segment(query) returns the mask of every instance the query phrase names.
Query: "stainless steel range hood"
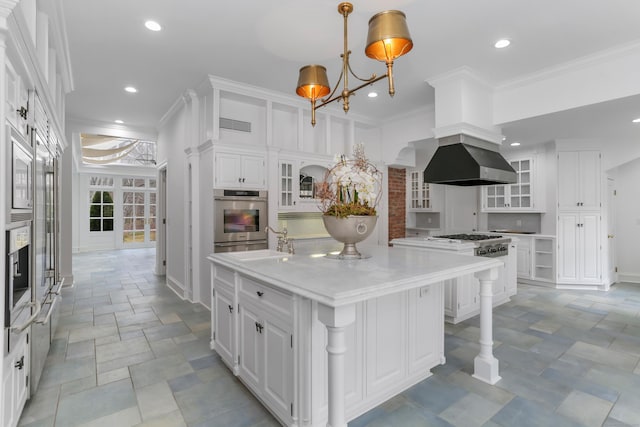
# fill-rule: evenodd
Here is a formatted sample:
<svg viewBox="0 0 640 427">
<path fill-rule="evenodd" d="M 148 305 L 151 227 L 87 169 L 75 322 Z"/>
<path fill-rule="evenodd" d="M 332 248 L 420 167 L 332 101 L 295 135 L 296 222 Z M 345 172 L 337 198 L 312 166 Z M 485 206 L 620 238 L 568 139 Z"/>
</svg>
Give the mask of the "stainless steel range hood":
<svg viewBox="0 0 640 427">
<path fill-rule="evenodd" d="M 498 151 L 498 145 L 494 143 L 475 138 L 464 134 L 458 134 L 438 139 L 439 146 L 423 173 L 424 182 L 462 186 L 475 186 L 514 183 L 518 181 L 514 170 Z"/>
</svg>

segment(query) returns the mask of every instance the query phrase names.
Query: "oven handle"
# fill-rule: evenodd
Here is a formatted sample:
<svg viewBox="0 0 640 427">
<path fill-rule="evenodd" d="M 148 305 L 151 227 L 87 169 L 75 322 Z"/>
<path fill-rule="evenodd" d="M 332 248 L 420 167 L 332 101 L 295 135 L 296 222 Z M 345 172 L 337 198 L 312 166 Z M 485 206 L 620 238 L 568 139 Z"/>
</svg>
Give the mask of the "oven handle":
<svg viewBox="0 0 640 427">
<path fill-rule="evenodd" d="M 36 308 L 35 313 L 23 324 L 19 326 L 13 326 L 10 328 L 11 332 L 18 334 L 23 332 L 26 329 L 39 317 L 42 307 L 39 301 L 31 302 L 25 304 L 23 308 L 30 306 Z"/>
<path fill-rule="evenodd" d="M 36 320 L 35 323 L 37 324 L 46 325 L 49 321 L 54 311 L 55 306 L 59 298 L 59 297 L 56 296 L 51 303 L 49 310 L 46 316 L 43 320 Z"/>
</svg>

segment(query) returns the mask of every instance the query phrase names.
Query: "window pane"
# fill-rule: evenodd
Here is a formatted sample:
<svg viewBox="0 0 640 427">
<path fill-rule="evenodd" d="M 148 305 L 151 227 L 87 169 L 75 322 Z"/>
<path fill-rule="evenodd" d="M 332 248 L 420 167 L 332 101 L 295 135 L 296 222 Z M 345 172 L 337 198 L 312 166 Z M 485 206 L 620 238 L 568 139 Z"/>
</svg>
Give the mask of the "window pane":
<svg viewBox="0 0 640 427">
<path fill-rule="evenodd" d="M 133 232 L 128 231 L 123 233 L 123 242 L 128 243 L 132 242 L 133 240 Z"/>
<path fill-rule="evenodd" d="M 132 187 L 133 185 L 133 179 L 131 178 L 123 178 L 122 181 L 122 186 L 125 187 Z"/>
<path fill-rule="evenodd" d="M 90 231 L 101 231 L 101 226 L 100 228 L 101 221 L 98 219 L 94 219 L 90 220 Z"/>
<path fill-rule="evenodd" d="M 144 230 L 144 219 L 140 218 L 135 220 L 135 230 Z"/>
<path fill-rule="evenodd" d="M 138 217 L 144 217 L 144 205 L 135 205 L 135 216 Z"/>
<path fill-rule="evenodd" d="M 156 193 L 154 192 L 150 193 L 149 194 L 149 200 L 150 204 L 155 205 L 156 203 Z"/>
<path fill-rule="evenodd" d="M 124 205 L 123 208 L 123 216 L 126 217 L 132 217 L 133 215 L 133 206 L 131 205 Z"/>
<path fill-rule="evenodd" d="M 152 188 L 156 188 L 156 179 L 150 179 L 149 182 L 149 187 Z"/>
<path fill-rule="evenodd" d="M 103 192 L 103 203 L 108 203 L 112 204 L 114 203 L 113 196 L 113 192 Z"/>
<path fill-rule="evenodd" d="M 90 207 L 90 217 L 93 218 L 100 217 L 101 215 L 101 206 L 92 204 Z"/>
<path fill-rule="evenodd" d="M 101 193 L 99 192 L 94 191 L 90 191 L 90 196 L 89 201 L 92 203 L 97 203 L 101 202 Z"/>
<path fill-rule="evenodd" d="M 153 242 L 157 241 L 156 240 L 156 234 L 155 230 L 151 230 L 153 231 L 150 231 L 149 236 L 149 240 Z"/>
<path fill-rule="evenodd" d="M 150 211 L 149 216 L 152 217 L 156 217 L 156 207 L 155 205 L 151 205 L 150 207 Z"/>
<path fill-rule="evenodd" d="M 131 218 L 127 219 L 124 219 L 124 225 L 123 223 L 124 230 L 132 230 L 133 228 L 133 219 L 129 219 Z"/>
<path fill-rule="evenodd" d="M 134 181 L 134 186 L 137 187 L 142 188 L 140 187 L 145 187 L 145 179 L 143 178 L 136 178 Z"/>
<path fill-rule="evenodd" d="M 135 195 L 135 204 L 144 204 L 144 198 L 145 200 L 144 193 L 142 192 L 136 192 Z"/>
<path fill-rule="evenodd" d="M 125 204 L 129 204 L 133 203 L 133 193 L 128 191 L 123 193 L 123 203 Z"/>
<path fill-rule="evenodd" d="M 113 215 L 114 209 L 113 205 L 104 205 L 103 208 L 103 216 L 109 218 L 113 218 Z"/>
<path fill-rule="evenodd" d="M 151 218 L 149 221 L 149 223 L 150 229 L 155 230 L 156 228 L 156 220 L 155 218 Z"/>
<path fill-rule="evenodd" d="M 113 220 L 111 219 L 104 219 L 103 222 L 103 231 L 113 231 Z"/>
</svg>

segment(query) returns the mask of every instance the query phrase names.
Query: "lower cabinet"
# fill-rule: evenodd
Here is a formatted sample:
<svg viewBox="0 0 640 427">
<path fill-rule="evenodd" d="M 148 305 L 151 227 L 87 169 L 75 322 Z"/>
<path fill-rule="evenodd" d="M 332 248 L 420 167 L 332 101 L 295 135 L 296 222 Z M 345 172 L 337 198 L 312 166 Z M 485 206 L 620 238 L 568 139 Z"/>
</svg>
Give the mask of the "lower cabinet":
<svg viewBox="0 0 640 427">
<path fill-rule="evenodd" d="M 3 377 L 1 402 L 2 406 L 2 427 L 13 427 L 17 425 L 21 414 L 28 396 L 29 348 L 27 341 L 28 334 L 24 332 L 22 337 L 17 343 L 11 353 L 4 358 Z"/>
<path fill-rule="evenodd" d="M 327 329 L 318 318 L 318 303 L 302 297 L 289 294 L 277 287 L 259 282 L 229 268 L 216 265 L 212 267 L 212 325 L 213 347 L 222 359 L 251 391 L 285 426 L 320 426 L 327 424 Z M 356 305 L 356 321 L 346 328 L 345 380 L 345 410 L 348 421 L 356 417 L 387 400 L 408 387 L 431 375 L 430 369 L 444 362 L 443 282 L 367 300 Z"/>
<path fill-rule="evenodd" d="M 517 247 L 517 278 L 530 279 L 532 274 L 531 267 L 531 239 L 526 237 L 518 237 L 519 241 Z"/>
<path fill-rule="evenodd" d="M 593 213 L 564 213 L 559 215 L 558 226 L 558 261 L 557 265 L 558 273 L 557 280 L 559 284 L 601 284 L 602 280 L 601 275 L 600 234 L 600 215 L 597 211 Z"/>
</svg>

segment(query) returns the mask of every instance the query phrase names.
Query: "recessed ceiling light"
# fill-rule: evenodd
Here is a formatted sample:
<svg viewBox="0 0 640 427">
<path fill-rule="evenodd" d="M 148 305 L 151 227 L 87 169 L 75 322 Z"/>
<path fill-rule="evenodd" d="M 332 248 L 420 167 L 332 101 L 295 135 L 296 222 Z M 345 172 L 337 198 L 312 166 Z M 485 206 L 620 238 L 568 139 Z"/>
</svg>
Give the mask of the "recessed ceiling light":
<svg viewBox="0 0 640 427">
<path fill-rule="evenodd" d="M 494 47 L 499 49 L 504 48 L 510 45 L 510 40 L 506 39 L 501 39 L 496 42 L 495 41 Z"/>
<path fill-rule="evenodd" d="M 633 123 L 640 123 L 640 118 L 635 118 L 637 119 L 632 120 Z"/>
<path fill-rule="evenodd" d="M 374 98 L 378 96 L 378 93 L 374 91 L 372 91 L 368 93 L 368 97 L 370 98 Z"/>
<path fill-rule="evenodd" d="M 509 145 L 512 146 L 519 146 L 522 144 L 519 142 L 513 142 Z"/>
<path fill-rule="evenodd" d="M 116 124 L 123 124 L 124 122 L 122 120 L 118 119 L 114 121 Z"/>
<path fill-rule="evenodd" d="M 131 93 L 137 93 L 138 90 L 134 87 L 132 86 L 128 86 L 124 88 L 125 91 Z"/>
<path fill-rule="evenodd" d="M 145 27 L 150 30 L 156 32 L 161 30 L 162 28 L 160 24 L 155 21 L 151 20 L 149 20 L 145 22 Z"/>
</svg>

